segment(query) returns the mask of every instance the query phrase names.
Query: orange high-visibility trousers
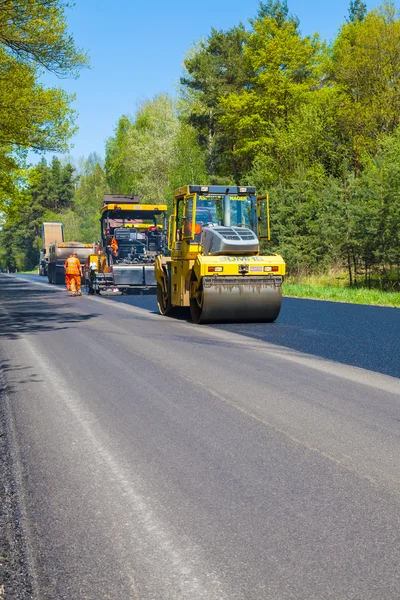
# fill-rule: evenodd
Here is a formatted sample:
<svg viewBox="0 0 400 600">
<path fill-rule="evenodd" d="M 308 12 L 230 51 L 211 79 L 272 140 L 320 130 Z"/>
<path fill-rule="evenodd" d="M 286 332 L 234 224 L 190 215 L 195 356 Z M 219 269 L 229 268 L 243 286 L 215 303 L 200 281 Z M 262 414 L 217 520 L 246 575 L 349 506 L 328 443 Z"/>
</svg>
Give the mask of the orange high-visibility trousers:
<svg viewBox="0 0 400 600">
<path fill-rule="evenodd" d="M 71 287 L 71 275 L 66 273 L 65 276 L 65 280 L 67 291 L 70 291 Z"/>
<path fill-rule="evenodd" d="M 71 293 L 74 294 L 76 293 L 80 294 L 81 292 L 81 276 L 79 275 L 70 275 L 70 285 Z"/>
</svg>

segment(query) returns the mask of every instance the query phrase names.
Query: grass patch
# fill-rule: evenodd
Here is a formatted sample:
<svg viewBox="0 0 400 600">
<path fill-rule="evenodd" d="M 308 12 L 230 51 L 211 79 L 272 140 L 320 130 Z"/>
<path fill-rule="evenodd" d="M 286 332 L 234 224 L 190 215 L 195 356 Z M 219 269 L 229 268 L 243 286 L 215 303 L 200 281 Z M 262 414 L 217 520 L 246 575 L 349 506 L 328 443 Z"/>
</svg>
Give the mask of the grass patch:
<svg viewBox="0 0 400 600">
<path fill-rule="evenodd" d="M 286 296 L 342 302 L 371 305 L 396 307 L 400 308 L 400 293 L 394 292 L 385 292 L 377 289 L 359 288 L 349 288 L 342 285 L 326 285 L 318 284 L 314 285 L 309 283 L 297 284 L 296 283 L 284 282 L 283 287 L 283 294 Z"/>
<path fill-rule="evenodd" d="M 38 267 L 35 267 L 35 268 L 29 271 L 20 271 L 17 273 L 22 274 L 38 274 Z"/>
</svg>

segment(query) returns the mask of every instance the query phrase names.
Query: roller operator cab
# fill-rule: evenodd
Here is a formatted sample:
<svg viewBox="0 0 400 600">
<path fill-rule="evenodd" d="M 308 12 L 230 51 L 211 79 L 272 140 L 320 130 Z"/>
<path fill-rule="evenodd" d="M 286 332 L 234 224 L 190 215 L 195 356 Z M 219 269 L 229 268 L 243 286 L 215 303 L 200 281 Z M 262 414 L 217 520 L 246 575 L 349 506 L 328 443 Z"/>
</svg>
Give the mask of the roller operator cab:
<svg viewBox="0 0 400 600">
<path fill-rule="evenodd" d="M 159 204 L 142 204 L 137 196 L 115 195 L 104 195 L 103 206 L 100 213 L 101 241 L 97 244 L 95 252 L 88 257 L 84 270 L 84 277 L 87 290 L 91 294 L 106 291 L 119 291 L 125 293 L 131 293 L 149 291 L 156 291 L 156 283 L 154 273 L 154 263 L 158 254 L 165 253 L 166 243 L 166 214 L 167 206 Z"/>
<path fill-rule="evenodd" d="M 279 316 L 282 297 L 282 284 L 285 273 L 285 264 L 281 256 L 275 254 L 268 256 L 260 255 L 260 240 L 270 240 L 268 196 L 256 197 L 255 187 L 225 186 L 201 186 L 189 185 L 174 191 L 174 210 L 169 220 L 168 246 L 170 250 L 170 256 L 158 256 L 155 265 L 155 272 L 157 283 L 157 297 L 160 314 L 169 314 L 179 307 L 190 307 L 191 318 L 195 323 L 261 321 L 272 322 Z"/>
</svg>

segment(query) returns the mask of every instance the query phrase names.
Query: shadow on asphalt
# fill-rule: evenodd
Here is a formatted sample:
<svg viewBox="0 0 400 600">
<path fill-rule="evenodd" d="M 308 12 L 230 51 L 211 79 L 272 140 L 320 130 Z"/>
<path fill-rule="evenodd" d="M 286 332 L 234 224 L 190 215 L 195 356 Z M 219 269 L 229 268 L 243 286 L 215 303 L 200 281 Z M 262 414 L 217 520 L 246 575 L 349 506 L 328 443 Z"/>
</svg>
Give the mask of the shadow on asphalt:
<svg viewBox="0 0 400 600">
<path fill-rule="evenodd" d="M 0 312 L 0 339 L 16 339 L 22 335 L 48 331 L 68 329 L 72 325 L 88 321 L 98 316 L 97 313 L 82 314 L 68 311 L 68 305 L 64 300 L 58 305 L 48 301 L 61 292 L 57 289 L 36 289 L 25 282 L 2 276 L 0 280 L 0 308 L 5 307 Z"/>
<path fill-rule="evenodd" d="M 28 366 L 12 365 L 8 359 L 0 360 L 0 398 L 3 391 L 10 395 L 15 394 L 15 384 L 22 385 L 27 385 L 31 388 L 32 384 L 41 383 L 44 381 L 39 378 L 39 374 L 34 372 L 34 367 Z M 1 374 L 6 374 L 6 379 L 4 380 L 1 376 Z M 12 376 L 7 376 L 8 374 Z"/>
</svg>

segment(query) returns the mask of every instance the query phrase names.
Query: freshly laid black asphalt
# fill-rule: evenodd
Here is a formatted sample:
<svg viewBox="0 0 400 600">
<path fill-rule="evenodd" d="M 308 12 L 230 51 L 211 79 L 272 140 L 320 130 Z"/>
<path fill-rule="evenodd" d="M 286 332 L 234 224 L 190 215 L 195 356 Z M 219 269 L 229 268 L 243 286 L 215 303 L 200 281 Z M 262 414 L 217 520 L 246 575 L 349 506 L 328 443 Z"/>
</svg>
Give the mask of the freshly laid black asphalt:
<svg viewBox="0 0 400 600">
<path fill-rule="evenodd" d="M 63 291 L 32 277 L 30 282 L 0 275 L 0 348 L 1 372 L 0 411 L 5 455 L 11 465 L 0 475 L 13 522 L 1 529 L 10 564 L 0 561 L 4 581 L 0 598 L 70 599 L 213 600 L 398 600 L 400 596 L 400 425 L 399 314 L 398 310 L 286 299 L 278 322 L 272 325 L 201 326 L 156 315 L 155 297 L 71 298 Z"/>
<path fill-rule="evenodd" d="M 394 376 L 400 378 L 400 310 L 395 308 L 359 305 L 292 298 L 284 298 L 280 315 L 277 321 L 272 324 L 245 323 L 212 325 L 212 327 L 276 344 L 331 360 Z M 142 307 L 150 311 L 158 312 L 155 296 L 115 296 L 112 300 Z"/>
</svg>

